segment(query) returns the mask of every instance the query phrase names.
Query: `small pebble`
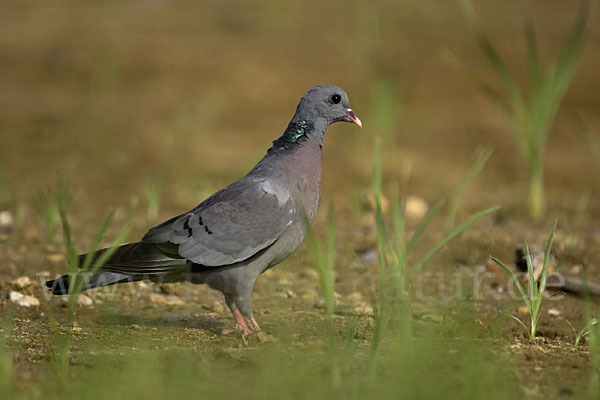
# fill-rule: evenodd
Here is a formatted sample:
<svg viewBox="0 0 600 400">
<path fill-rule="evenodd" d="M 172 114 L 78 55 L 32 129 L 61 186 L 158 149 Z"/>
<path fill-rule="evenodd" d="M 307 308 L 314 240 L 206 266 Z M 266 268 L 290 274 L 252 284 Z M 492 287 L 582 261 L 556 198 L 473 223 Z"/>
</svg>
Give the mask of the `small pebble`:
<svg viewBox="0 0 600 400">
<path fill-rule="evenodd" d="M 89 306 L 93 305 L 93 301 L 90 297 L 86 296 L 88 295 L 80 294 L 77 299 L 77 304 L 81 306 Z"/>
<path fill-rule="evenodd" d="M 360 254 L 360 260 L 364 263 L 368 263 L 372 262 L 377 261 L 378 255 L 377 251 L 375 250 L 369 250 Z"/>
<path fill-rule="evenodd" d="M 0 211 L 0 230 L 2 230 L 6 232 L 11 232 L 14 226 L 14 222 L 15 222 L 13 214 L 10 211 L 6 210 L 2 210 L 4 211 Z"/>
<path fill-rule="evenodd" d="M 405 206 L 405 215 L 407 219 L 417 220 L 421 220 L 427 213 L 429 209 L 427 202 L 423 198 L 415 196 L 407 196 Z"/>
<path fill-rule="evenodd" d="M 60 264 L 64 262 L 65 260 L 65 258 L 63 254 L 57 253 L 47 254 L 46 258 L 48 261 L 54 264 Z"/>
<path fill-rule="evenodd" d="M 555 317 L 561 315 L 561 311 L 555 308 L 552 308 L 548 310 L 548 314 Z"/>
<path fill-rule="evenodd" d="M 24 307 L 39 306 L 40 302 L 36 297 L 28 295 L 24 295 L 20 293 L 15 291 L 11 291 L 9 295 L 10 300 L 14 303 Z"/>
<path fill-rule="evenodd" d="M 324 309 L 325 307 L 325 300 L 323 299 L 318 299 L 314 302 L 313 306 L 314 308 L 319 309 Z"/>
<path fill-rule="evenodd" d="M 528 310 L 527 306 L 521 306 L 517 309 L 517 313 L 523 315 L 528 315 L 529 313 L 529 308 Z"/>
<path fill-rule="evenodd" d="M 13 281 L 13 284 L 17 286 L 17 287 L 21 289 L 31 285 L 31 281 L 29 277 L 25 276 L 22 276 Z"/>
</svg>

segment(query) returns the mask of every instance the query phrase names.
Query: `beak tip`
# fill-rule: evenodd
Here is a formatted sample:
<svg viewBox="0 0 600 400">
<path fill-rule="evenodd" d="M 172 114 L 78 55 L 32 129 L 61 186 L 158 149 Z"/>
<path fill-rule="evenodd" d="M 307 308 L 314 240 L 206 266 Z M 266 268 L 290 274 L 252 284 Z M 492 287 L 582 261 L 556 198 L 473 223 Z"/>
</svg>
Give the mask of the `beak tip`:
<svg viewBox="0 0 600 400">
<path fill-rule="evenodd" d="M 352 122 L 359 127 L 362 128 L 362 122 L 355 114 L 352 109 L 349 108 L 345 110 L 348 116 L 351 121 Z"/>
</svg>

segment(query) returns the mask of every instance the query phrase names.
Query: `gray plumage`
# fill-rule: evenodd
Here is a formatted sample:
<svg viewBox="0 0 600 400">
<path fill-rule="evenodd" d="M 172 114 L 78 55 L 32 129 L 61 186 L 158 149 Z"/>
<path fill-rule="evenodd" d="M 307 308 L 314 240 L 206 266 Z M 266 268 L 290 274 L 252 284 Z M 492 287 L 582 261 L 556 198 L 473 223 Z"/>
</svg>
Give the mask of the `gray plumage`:
<svg viewBox="0 0 600 400">
<path fill-rule="evenodd" d="M 320 202 L 321 154 L 325 131 L 333 122 L 344 121 L 363 126 L 350 108 L 348 97 L 342 89 L 332 86 L 315 86 L 303 96 L 285 132 L 276 140 L 263 158 L 246 176 L 212 195 L 190 211 L 170 219 L 150 229 L 139 242 L 122 245 L 93 276 L 84 279 L 83 290 L 119 283 L 146 279 L 158 282 L 172 282 L 188 280 L 194 283 L 203 283 L 222 292 L 236 320 L 236 327 L 246 333 L 257 331 L 262 341 L 269 337 L 261 331 L 252 314 L 251 293 L 257 277 L 267 269 L 279 263 L 299 247 L 305 236 L 308 226 L 314 219 Z M 46 283 L 54 294 L 68 294 L 69 278 L 65 276 Z M 93 256 L 98 257 L 103 249 Z"/>
</svg>

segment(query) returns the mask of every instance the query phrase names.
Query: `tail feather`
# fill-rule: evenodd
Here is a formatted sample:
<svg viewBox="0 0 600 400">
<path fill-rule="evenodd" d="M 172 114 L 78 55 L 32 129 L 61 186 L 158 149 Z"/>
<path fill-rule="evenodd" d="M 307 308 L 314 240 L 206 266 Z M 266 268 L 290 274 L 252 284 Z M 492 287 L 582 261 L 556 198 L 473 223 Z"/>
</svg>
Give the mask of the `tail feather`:
<svg viewBox="0 0 600 400">
<path fill-rule="evenodd" d="M 82 272 L 78 274 L 83 278 L 82 291 L 94 288 L 112 285 L 120 283 L 137 281 L 145 279 L 155 279 L 163 276 L 186 272 L 187 260 L 181 257 L 177 252 L 176 245 L 136 242 L 119 246 L 105 263 L 96 271 L 92 273 Z M 65 275 L 57 279 L 49 281 L 45 284 L 53 294 L 69 294 L 70 275 Z M 94 269 L 94 265 L 108 249 L 101 249 L 92 254 L 91 269 Z M 79 257 L 79 267 L 83 266 L 87 255 L 82 253 Z"/>
<path fill-rule="evenodd" d="M 82 280 L 80 291 L 84 291 L 95 288 L 122 283 L 138 281 L 143 279 L 142 276 L 138 276 L 115 273 L 111 272 L 99 271 L 93 274 L 80 273 L 78 274 Z M 59 295 L 65 295 L 70 294 L 70 280 L 72 275 L 66 274 L 54 280 L 47 281 L 45 284 L 50 290 L 52 294 Z"/>
</svg>

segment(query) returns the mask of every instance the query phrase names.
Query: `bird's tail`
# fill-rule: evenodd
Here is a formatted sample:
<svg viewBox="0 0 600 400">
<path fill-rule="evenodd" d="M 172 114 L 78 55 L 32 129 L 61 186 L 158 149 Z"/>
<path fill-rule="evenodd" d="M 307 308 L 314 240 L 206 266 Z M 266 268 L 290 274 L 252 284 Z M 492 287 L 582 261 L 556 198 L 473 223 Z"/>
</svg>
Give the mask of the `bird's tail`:
<svg viewBox="0 0 600 400">
<path fill-rule="evenodd" d="M 71 286 L 70 288 L 71 279 L 77 277 L 81 280 L 74 288 L 80 291 L 85 291 L 90 289 L 122 283 L 138 281 L 143 279 L 143 277 L 104 271 L 100 270 L 93 273 L 80 272 L 75 274 L 70 274 L 64 275 L 56 279 L 48 281 L 44 284 L 49 288 L 51 293 L 55 295 L 63 295 L 70 294 Z"/>
<path fill-rule="evenodd" d="M 110 249 L 99 250 L 91 255 L 91 272 L 83 271 L 73 274 L 64 275 L 54 280 L 50 280 L 45 283 L 52 293 L 60 295 L 69 294 L 71 281 L 74 276 L 80 276 L 80 282 L 76 286 L 82 291 L 121 283 L 138 281 L 147 279 L 160 281 L 162 277 L 182 275 L 187 269 L 187 261 L 179 255 L 174 245 L 137 242 L 122 245 L 115 249 L 112 249 L 113 253 L 99 268 L 95 268 L 95 263 L 100 262 L 102 255 Z M 87 254 L 79 255 L 79 267 L 83 266 Z"/>
</svg>

